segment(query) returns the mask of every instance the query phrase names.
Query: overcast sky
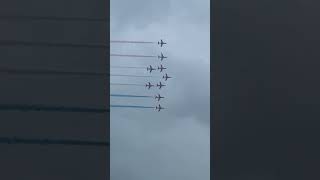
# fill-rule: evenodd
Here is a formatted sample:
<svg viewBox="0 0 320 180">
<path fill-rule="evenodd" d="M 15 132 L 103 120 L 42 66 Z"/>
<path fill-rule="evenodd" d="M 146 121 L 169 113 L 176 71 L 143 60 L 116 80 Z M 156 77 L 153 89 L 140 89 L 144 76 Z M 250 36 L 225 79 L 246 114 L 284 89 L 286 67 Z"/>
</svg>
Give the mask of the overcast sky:
<svg viewBox="0 0 320 180">
<path fill-rule="evenodd" d="M 111 0 L 111 40 L 134 40 L 153 41 L 164 40 L 169 43 L 162 48 L 155 44 L 111 44 L 111 53 L 151 55 L 157 55 L 161 53 L 169 57 L 162 62 L 163 66 L 168 67 L 167 74 L 175 78 L 163 82 L 168 85 L 161 90 L 153 89 L 148 91 L 145 87 L 131 86 L 111 86 L 111 94 L 121 94 L 154 95 L 159 93 L 166 98 L 161 100 L 160 104 L 167 109 L 157 113 L 154 109 L 119 109 L 111 108 L 111 180 L 118 180 L 128 179 L 133 180 L 195 180 L 209 180 L 210 172 L 210 136 L 209 122 L 210 118 L 210 98 L 209 70 L 210 60 L 209 42 L 210 31 L 209 27 L 210 15 L 209 0 Z M 111 57 L 111 67 L 120 65 L 146 67 L 150 65 L 157 67 L 161 62 L 156 58 L 135 58 Z M 111 83 L 135 83 L 144 84 L 149 81 L 153 84 L 158 83 L 162 75 L 159 71 L 152 73 L 153 78 L 111 77 Z M 153 106 L 158 105 L 154 99 L 134 99 L 111 97 L 111 104 Z M 146 69 L 111 69 L 111 74 L 124 74 L 149 75 Z"/>
</svg>

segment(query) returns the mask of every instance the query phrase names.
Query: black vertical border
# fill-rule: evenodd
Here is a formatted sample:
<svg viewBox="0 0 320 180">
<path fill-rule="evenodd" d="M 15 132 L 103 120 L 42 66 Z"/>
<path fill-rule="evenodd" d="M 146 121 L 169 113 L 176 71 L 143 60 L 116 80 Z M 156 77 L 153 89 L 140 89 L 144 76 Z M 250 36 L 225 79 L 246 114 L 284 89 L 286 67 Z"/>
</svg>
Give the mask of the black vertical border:
<svg viewBox="0 0 320 180">
<path fill-rule="evenodd" d="M 217 21 L 219 21 L 218 16 L 218 4 L 219 6 L 218 0 L 210 1 L 210 179 L 216 180 L 215 171 L 219 171 L 218 170 L 219 147 L 215 145 L 219 138 L 219 112 L 220 114 L 219 105 L 219 78 L 217 77 L 219 73 L 219 53 L 218 37 L 219 29 Z"/>
<path fill-rule="evenodd" d="M 246 0 L 242 1 L 232 0 L 214 0 L 211 4 L 211 101 L 211 166 L 211 176 L 214 180 L 245 179 L 319 179 L 320 148 L 319 144 L 320 130 L 319 96 L 320 88 L 319 84 L 320 54 L 319 48 L 320 36 L 319 9 L 320 5 L 319 1 L 304 0 L 292 1 L 288 0 L 268 1 L 262 1 Z"/>
<path fill-rule="evenodd" d="M 107 132 L 107 134 L 109 145 L 107 152 L 107 161 L 106 159 L 107 166 L 106 164 L 107 170 L 106 168 L 107 174 L 107 180 L 110 180 L 110 169 L 111 165 L 110 163 L 111 153 L 110 148 L 111 142 L 110 144 L 110 139 L 111 133 L 110 135 L 111 130 L 110 123 L 111 122 L 110 113 L 110 76 L 108 75 L 106 79 L 107 79 L 106 86 L 107 95 L 108 99 L 106 105 L 107 103 L 108 112 L 107 121 L 107 125 L 108 127 L 106 128 Z M 108 22 L 107 21 L 109 28 L 106 29 L 108 29 L 107 36 L 107 41 L 106 41 L 108 44 L 109 45 L 107 49 L 107 58 L 106 60 L 107 66 L 106 70 L 108 71 L 107 74 L 111 72 L 110 69 L 110 30 L 111 26 L 110 21 L 111 11 L 110 0 L 106 0 L 107 2 L 108 7 L 106 7 L 108 12 L 108 18 L 107 16 Z"/>
<path fill-rule="evenodd" d="M 98 118 L 87 118 L 93 122 L 99 120 L 100 125 L 95 131 L 99 133 L 99 138 L 95 139 L 81 131 L 80 133 L 76 124 L 67 127 L 71 127 L 67 134 L 72 136 L 62 135 L 62 132 L 66 133 L 66 131 L 49 125 L 45 125 L 43 122 L 56 119 L 59 123 L 69 122 L 69 126 L 71 120 L 77 120 L 72 112 L 59 119 L 54 114 L 33 112 L 22 113 L 1 111 L 0 119 L 1 125 L 0 172 L 0 179 L 22 179 L 42 179 L 50 179 L 51 175 L 61 179 L 72 179 L 72 176 L 76 176 L 86 179 L 90 179 L 85 172 L 88 171 L 88 166 L 93 168 L 96 164 L 83 163 L 87 167 L 79 166 L 80 168 L 69 166 L 67 169 L 62 166 L 71 164 L 78 165 L 82 164 L 81 157 L 92 163 L 95 159 L 99 160 L 99 169 L 95 168 L 91 176 L 97 175 L 101 180 L 110 179 L 110 147 L 103 146 L 101 150 L 99 149 L 97 154 L 92 153 L 93 157 L 82 155 L 90 151 L 87 146 L 85 150 L 76 151 L 72 150 L 76 146 L 69 146 L 75 142 L 71 140 L 85 140 L 89 141 L 110 142 L 110 110 L 106 113 L 100 114 Z M 108 71 L 110 63 L 110 51 L 109 47 L 110 35 L 110 1 L 99 0 L 88 3 L 90 5 L 99 4 L 95 14 L 99 14 L 99 17 L 89 17 L 90 10 L 85 10 L 81 13 L 78 7 L 86 8 L 84 1 L 50 1 L 33 0 L 29 2 L 21 0 L 3 0 L 1 3 L 1 41 L 11 40 L 16 41 L 26 41 L 30 44 L 40 42 L 54 43 L 52 34 L 57 35 L 61 35 L 55 40 L 59 41 L 60 36 L 71 32 L 67 27 L 72 26 L 65 19 L 79 22 L 85 19 L 98 19 L 96 21 L 103 30 L 99 29 L 102 36 L 96 38 L 109 46 L 100 51 L 97 56 L 88 59 L 89 66 L 91 59 L 98 60 L 101 65 L 100 71 Z M 25 63 L 29 60 L 41 59 L 45 61 L 55 56 L 43 58 L 35 55 L 39 52 L 44 53 L 50 48 L 39 49 L 28 47 L 9 47 L 1 46 L 0 50 L 1 62 L 1 66 L 13 68 L 27 68 Z M 1 86 L 0 95 L 10 97 L 15 100 L 1 98 L 1 103 L 20 103 L 31 104 L 35 103 L 43 104 L 47 106 L 62 106 L 66 104 L 35 100 L 34 94 L 28 96 L 28 92 L 19 94 L 21 96 L 15 97 L 15 90 L 11 87 L 6 92 L 5 83 L 18 85 L 16 79 L 24 78 L 21 75 L 17 76 L 15 80 L 12 76 L 1 73 Z M 83 91 L 85 96 L 98 101 L 99 109 L 109 109 L 110 105 L 109 99 L 110 91 L 110 76 L 103 77 L 103 81 L 99 81 L 99 87 L 86 86 L 98 94 L 88 93 L 84 89 L 78 88 L 76 94 Z M 60 149 L 55 152 L 49 151 L 51 147 L 56 147 L 59 145 L 48 143 L 47 138 L 51 140 L 55 138 L 56 142 L 60 138 L 68 142 L 59 144 Z M 64 38 L 60 39 L 62 43 L 68 43 L 77 44 L 80 39 Z M 37 95 L 43 93 L 54 94 L 54 92 L 59 92 L 60 88 L 53 88 L 49 89 L 46 87 L 44 92 L 39 91 Z M 35 122 L 34 119 L 41 120 L 41 125 L 33 123 L 28 126 L 26 122 L 31 121 Z M 44 76 L 39 78 L 25 77 L 26 81 L 32 79 L 44 79 L 48 77 Z M 54 23 L 59 25 L 58 31 L 52 28 Z M 30 143 L 22 143 L 20 138 L 24 138 Z M 40 21 L 47 24 L 49 26 L 40 26 Z M 81 126 L 90 129 L 94 128 L 82 124 Z M 49 129 L 48 134 L 42 127 L 44 126 Z M 16 27 L 22 27 L 28 29 L 24 31 Z M 76 136 L 77 133 L 83 135 L 82 138 Z M 26 83 L 26 87 L 30 89 L 31 85 Z M 91 98 L 95 95 L 99 95 L 99 98 Z M 66 49 L 66 56 L 71 56 Z M 24 94 L 29 97 L 24 101 Z M 82 156 L 74 155 L 80 152 Z M 54 67 L 49 67 L 50 63 L 47 63 L 49 69 Z M 63 21 L 67 24 L 62 26 Z M 67 148 L 62 146 L 68 144 Z M 8 143 L 4 142 L 9 138 Z M 76 35 L 78 31 L 73 31 Z M 15 38 L 13 34 L 18 34 Z M 48 85 L 43 82 L 43 86 Z M 27 25 L 22 26 L 23 22 Z M 29 21 L 33 21 L 30 23 L 25 23 Z M 36 69 L 42 67 L 33 67 Z M 11 58 L 16 60 L 10 61 Z M 59 162 L 61 166 L 57 165 Z M 66 172 L 64 175 L 62 171 Z"/>
</svg>

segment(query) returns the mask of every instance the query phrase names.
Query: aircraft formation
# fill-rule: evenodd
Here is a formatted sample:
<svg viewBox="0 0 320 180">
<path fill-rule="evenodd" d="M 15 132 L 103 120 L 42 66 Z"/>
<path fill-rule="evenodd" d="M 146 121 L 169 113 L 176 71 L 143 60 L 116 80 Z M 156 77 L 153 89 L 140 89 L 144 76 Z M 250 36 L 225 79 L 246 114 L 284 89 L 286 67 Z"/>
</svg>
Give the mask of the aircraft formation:
<svg viewBox="0 0 320 180">
<path fill-rule="evenodd" d="M 159 89 L 159 90 L 163 87 L 167 85 L 163 84 L 162 84 L 161 80 L 160 82 L 155 85 L 154 85 L 149 82 L 145 85 L 149 90 L 152 87 L 158 87 Z M 160 64 L 157 68 L 159 71 L 160 72 L 162 72 L 167 69 L 167 68 Z M 158 59 L 160 59 L 160 61 L 164 61 L 162 60 L 167 58 L 169 57 L 164 56 L 162 52 L 161 51 L 161 55 L 158 56 Z M 168 44 L 161 39 L 162 40 L 158 41 L 158 45 L 160 45 L 160 47 L 163 47 L 164 44 Z M 154 68 L 150 65 L 147 68 L 147 72 L 148 70 L 151 74 L 153 70 L 156 70 L 156 68 Z M 158 111 L 162 111 L 160 110 L 165 109 L 159 104 L 154 108 Z M 173 78 L 167 75 L 169 74 L 165 73 L 166 74 L 161 77 L 166 81 L 170 78 Z M 158 102 L 159 102 L 161 98 L 165 98 L 158 93 L 159 94 L 155 96 L 155 100 L 156 98 Z"/>
<path fill-rule="evenodd" d="M 162 81 L 166 81 L 172 77 L 168 75 L 165 71 L 167 70 L 167 67 L 163 65 L 163 60 L 168 58 L 169 57 L 165 56 L 164 55 L 161 51 L 160 55 L 156 56 L 139 56 L 139 57 L 156 57 L 160 60 L 160 64 L 157 66 L 148 65 L 146 68 L 147 72 L 148 72 L 151 74 L 156 72 L 157 71 L 160 73 L 164 74 L 160 76 L 161 80 L 156 83 L 152 83 L 149 81 L 146 82 L 143 86 L 148 90 L 156 88 L 157 89 L 160 91 L 162 89 L 166 86 L 168 86 Z M 162 96 L 158 92 L 156 95 L 152 96 L 147 96 L 149 97 L 153 97 L 156 101 L 158 103 L 161 101 L 159 100 L 166 98 Z M 164 109 L 166 109 L 159 104 L 158 104 L 154 107 L 153 108 L 158 112 Z M 162 39 L 156 43 L 161 47 L 162 47 L 168 43 L 164 42 Z M 141 97 L 143 96 L 133 95 L 124 95 L 120 97 Z M 127 56 L 128 57 L 138 57 L 138 56 L 139 55 L 128 55 Z M 138 41 L 121 41 L 124 42 L 136 42 Z M 152 107 L 147 107 L 143 106 L 143 108 L 150 108 Z M 135 68 L 133 67 L 126 67 L 129 68 Z M 136 106 L 129 106 L 132 107 L 138 107 Z M 119 107 L 119 105 L 118 105 L 115 107 Z M 139 41 L 139 42 L 143 42 L 144 41 Z M 148 42 L 145 41 L 147 44 Z M 118 95 L 117 95 L 118 97 L 120 96 Z M 126 55 L 122 55 L 125 56 Z"/>
</svg>

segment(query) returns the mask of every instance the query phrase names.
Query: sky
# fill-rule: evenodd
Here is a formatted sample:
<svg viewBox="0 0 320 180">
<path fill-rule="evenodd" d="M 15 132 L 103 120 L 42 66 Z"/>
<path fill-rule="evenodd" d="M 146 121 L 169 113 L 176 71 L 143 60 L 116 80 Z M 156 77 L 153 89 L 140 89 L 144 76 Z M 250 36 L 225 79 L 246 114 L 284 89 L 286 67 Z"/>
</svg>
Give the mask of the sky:
<svg viewBox="0 0 320 180">
<path fill-rule="evenodd" d="M 110 21 L 111 29 L 110 40 L 128 40 L 157 41 L 162 39 L 169 44 L 161 48 L 156 44 L 111 44 L 110 54 L 128 54 L 157 55 L 162 53 L 169 58 L 163 60 L 162 65 L 169 68 L 164 71 L 174 78 L 161 82 L 168 85 L 161 90 L 155 89 L 148 90 L 144 87 L 134 86 L 111 86 L 111 94 L 155 95 L 159 93 L 166 98 L 159 101 L 165 109 L 157 113 L 154 109 L 133 109 L 111 108 L 111 180 L 118 180 L 128 179 L 135 180 L 183 180 L 208 180 L 210 176 L 210 93 L 209 74 L 210 56 L 209 45 L 210 31 L 209 0 L 166 0 L 162 1 L 150 0 L 111 0 L 111 15 Z M 112 66 L 129 66 L 146 67 L 150 65 L 156 67 L 162 63 L 156 58 L 137 58 L 111 57 L 111 73 L 113 74 L 151 75 L 146 69 L 116 69 Z M 117 77 L 111 76 L 111 83 L 128 83 L 143 84 L 147 82 L 158 83 L 163 74 L 157 71 L 152 73 L 150 78 Z M 110 104 L 115 105 L 134 105 L 153 106 L 157 105 L 155 99 L 149 98 L 134 99 L 130 98 L 111 97 Z"/>
</svg>

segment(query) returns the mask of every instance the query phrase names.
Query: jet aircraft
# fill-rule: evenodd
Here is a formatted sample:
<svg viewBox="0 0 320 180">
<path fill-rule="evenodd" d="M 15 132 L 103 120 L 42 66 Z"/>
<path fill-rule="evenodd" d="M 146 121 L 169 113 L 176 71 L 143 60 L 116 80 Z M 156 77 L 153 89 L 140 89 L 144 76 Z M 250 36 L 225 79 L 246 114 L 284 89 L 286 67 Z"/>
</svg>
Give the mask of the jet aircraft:
<svg viewBox="0 0 320 180">
<path fill-rule="evenodd" d="M 168 44 L 164 42 L 163 42 L 162 38 L 159 43 L 159 40 L 158 43 L 161 47 L 165 44 Z"/>
<path fill-rule="evenodd" d="M 155 96 L 155 99 L 158 99 L 159 102 L 161 98 L 165 98 L 159 95 L 161 94 L 158 94 L 158 96 Z"/>
<path fill-rule="evenodd" d="M 164 77 L 163 75 L 163 80 L 164 78 L 166 82 L 167 80 L 168 79 L 173 77 L 169 77 L 167 74 L 167 72 Z"/>
<path fill-rule="evenodd" d="M 147 71 L 151 72 L 150 73 L 154 70 L 157 70 L 154 68 L 150 65 L 151 66 L 147 67 Z"/>
<path fill-rule="evenodd" d="M 158 112 L 162 109 L 164 109 L 160 104 L 154 108 L 157 110 L 158 110 Z"/>
<path fill-rule="evenodd" d="M 158 86 L 160 90 L 163 86 L 167 86 L 163 84 L 162 85 L 161 80 L 158 85 L 157 83 L 157 88 Z"/>
<path fill-rule="evenodd" d="M 168 58 L 164 56 L 162 52 L 160 56 L 158 56 L 158 59 L 162 60 L 161 61 L 165 58 Z"/>
<path fill-rule="evenodd" d="M 161 73 L 164 69 L 168 69 L 166 68 L 161 65 L 160 66 L 159 68 L 158 66 L 158 71 L 159 69 Z"/>
<path fill-rule="evenodd" d="M 152 86 L 155 86 L 153 85 L 152 85 L 149 81 L 145 86 L 146 88 L 147 86 L 149 90 Z"/>
</svg>

